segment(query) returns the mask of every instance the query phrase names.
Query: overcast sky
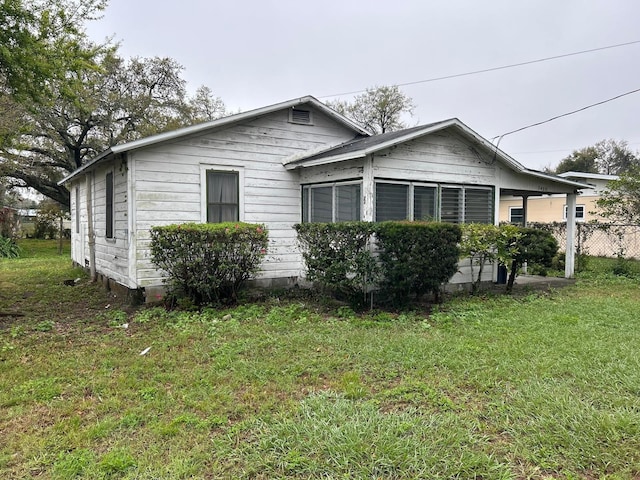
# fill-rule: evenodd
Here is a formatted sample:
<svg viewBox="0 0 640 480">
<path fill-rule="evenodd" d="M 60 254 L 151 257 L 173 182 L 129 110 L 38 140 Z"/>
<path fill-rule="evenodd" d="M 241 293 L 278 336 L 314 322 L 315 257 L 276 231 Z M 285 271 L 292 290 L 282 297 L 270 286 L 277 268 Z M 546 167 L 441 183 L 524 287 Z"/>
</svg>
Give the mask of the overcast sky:
<svg viewBox="0 0 640 480">
<path fill-rule="evenodd" d="M 309 94 L 326 101 L 328 95 L 360 90 L 377 85 L 399 84 L 533 60 L 639 40 L 640 2 L 633 0 L 482 0 L 397 0 L 393 1 L 363 0 L 181 0 L 111 0 L 103 18 L 88 25 L 88 32 L 95 41 L 110 36 L 121 43 L 120 54 L 126 57 L 170 56 L 186 67 L 183 75 L 192 91 L 204 83 L 233 110 L 248 110 Z M 411 126 L 456 117 L 487 139 L 527 125 L 640 88 L 640 43 L 621 47 L 487 73 L 401 87 L 416 105 L 414 116 L 406 119 Z M 530 169 L 554 166 L 571 151 L 608 138 L 628 141 L 633 151 L 640 149 L 640 92 L 559 120 L 502 138 L 500 147 Z"/>
</svg>

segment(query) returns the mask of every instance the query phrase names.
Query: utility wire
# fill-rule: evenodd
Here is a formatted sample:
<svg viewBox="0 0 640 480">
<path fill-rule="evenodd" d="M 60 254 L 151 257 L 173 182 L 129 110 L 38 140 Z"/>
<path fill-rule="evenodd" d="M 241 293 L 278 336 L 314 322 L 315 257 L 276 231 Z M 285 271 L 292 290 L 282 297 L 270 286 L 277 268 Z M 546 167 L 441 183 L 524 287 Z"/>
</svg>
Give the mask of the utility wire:
<svg viewBox="0 0 640 480">
<path fill-rule="evenodd" d="M 516 129 L 494 137 L 492 139 L 492 143 L 495 139 L 499 139 L 496 145 L 496 149 L 498 147 L 500 142 L 505 136 L 547 123 L 563 117 L 569 116 L 582 111 L 607 103 L 620 98 L 626 96 L 630 95 L 634 93 L 640 92 L 640 88 L 621 94 L 615 96 L 602 101 L 597 102 L 578 109 L 555 116 L 543 121 L 538 122 Z"/>
<path fill-rule="evenodd" d="M 396 84 L 399 87 L 419 84 L 432 82 L 473 75 L 512 68 L 564 58 L 574 56 L 610 49 L 636 44 L 640 43 L 640 40 L 606 46 L 543 58 L 539 59 L 484 69 L 432 78 L 427 79 Z M 322 96 L 317 98 L 326 98 L 363 93 L 367 90 L 361 90 L 345 92 Z"/>
</svg>

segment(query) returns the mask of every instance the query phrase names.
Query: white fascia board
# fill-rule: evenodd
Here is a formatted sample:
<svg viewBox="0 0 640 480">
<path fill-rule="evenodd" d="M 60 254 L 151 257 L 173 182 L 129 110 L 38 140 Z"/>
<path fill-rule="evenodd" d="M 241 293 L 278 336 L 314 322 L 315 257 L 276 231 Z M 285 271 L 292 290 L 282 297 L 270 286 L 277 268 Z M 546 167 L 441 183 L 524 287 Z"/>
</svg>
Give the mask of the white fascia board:
<svg viewBox="0 0 640 480">
<path fill-rule="evenodd" d="M 587 189 L 592 188 L 590 185 L 552 175 L 525 169 L 524 173 L 528 175 L 536 177 L 571 186 L 575 187 L 579 189 Z"/>
<path fill-rule="evenodd" d="M 306 162 L 302 162 L 294 164 L 290 163 L 283 166 L 288 170 L 294 170 L 297 168 L 303 168 L 339 162 L 349 160 L 361 158 L 365 157 L 367 155 L 364 150 L 360 150 L 346 154 L 338 155 L 333 156 Z"/>
<path fill-rule="evenodd" d="M 598 174 L 583 172 L 570 171 L 568 172 L 564 172 L 557 175 L 557 176 L 565 178 L 584 178 L 600 180 L 616 180 L 620 177 L 617 175 Z"/>
</svg>

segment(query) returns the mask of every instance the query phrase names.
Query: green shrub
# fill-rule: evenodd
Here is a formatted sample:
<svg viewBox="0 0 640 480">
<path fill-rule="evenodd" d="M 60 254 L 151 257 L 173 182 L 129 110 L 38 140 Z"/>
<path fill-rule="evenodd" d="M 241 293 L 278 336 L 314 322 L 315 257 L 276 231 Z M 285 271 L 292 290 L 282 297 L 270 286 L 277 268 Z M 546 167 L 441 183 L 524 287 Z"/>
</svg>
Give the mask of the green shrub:
<svg viewBox="0 0 640 480">
<path fill-rule="evenodd" d="M 469 258 L 473 292 L 478 292 L 481 283 L 484 266 L 488 263 L 492 264 L 497 261 L 503 264 L 507 264 L 516 252 L 515 241 L 519 236 L 518 227 L 511 225 L 505 225 L 497 226 L 492 224 L 468 223 L 461 226 L 462 231 L 461 246 L 461 258 Z M 474 270 L 474 265 L 478 267 L 477 271 Z"/>
<path fill-rule="evenodd" d="M 153 263 L 168 274 L 167 282 L 171 292 L 179 298 L 186 298 L 198 305 L 209 303 L 235 302 L 240 288 L 249 278 L 257 273 L 268 245 L 268 235 L 263 225 L 230 222 L 214 224 L 187 224 L 153 227 L 151 233 L 151 253 Z"/>
<path fill-rule="evenodd" d="M 511 260 L 511 268 L 509 278 L 507 284 L 507 291 L 512 290 L 517 273 L 525 262 L 531 263 L 539 267 L 552 267 L 554 260 L 557 262 L 558 247 L 558 242 L 550 231 L 533 228 L 516 227 L 519 233 L 518 237 L 515 241 L 516 250 Z"/>
<path fill-rule="evenodd" d="M 21 252 L 20 248 L 15 242 L 12 238 L 9 238 L 0 236 L 0 258 L 18 258 Z"/>
<path fill-rule="evenodd" d="M 353 306 L 360 306 L 365 303 L 367 290 L 371 285 L 375 284 L 378 278 L 378 267 L 371 251 L 370 241 L 374 230 L 374 224 L 367 222 L 341 222 L 337 223 L 304 223 L 293 226 L 297 233 L 307 271 L 307 279 L 316 283 L 323 287 L 328 289 L 339 298 L 349 301 Z"/>
<path fill-rule="evenodd" d="M 461 231 L 458 225 L 433 222 L 381 222 L 375 227 L 382 277 L 380 288 L 382 296 L 396 306 L 406 305 L 412 295 L 419 297 L 426 293 L 432 292 L 438 297 L 442 284 L 446 283 L 457 271 L 457 265 L 460 253 L 459 246 Z"/>
</svg>

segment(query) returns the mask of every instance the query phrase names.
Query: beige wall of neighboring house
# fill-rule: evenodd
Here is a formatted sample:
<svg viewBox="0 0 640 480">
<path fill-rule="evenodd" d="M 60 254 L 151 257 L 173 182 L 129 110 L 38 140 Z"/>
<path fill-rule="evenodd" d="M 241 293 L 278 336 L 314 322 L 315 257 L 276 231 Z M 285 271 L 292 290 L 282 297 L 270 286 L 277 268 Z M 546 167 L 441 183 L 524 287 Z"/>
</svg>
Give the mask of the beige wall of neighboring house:
<svg viewBox="0 0 640 480">
<path fill-rule="evenodd" d="M 576 205 L 576 218 L 578 222 L 586 222 L 603 219 L 597 214 L 598 208 L 596 203 L 605 189 L 608 182 L 617 178 L 617 176 L 576 172 L 567 172 L 559 176 L 591 185 L 592 188 L 583 190 L 577 198 Z M 527 204 L 527 221 L 547 223 L 566 221 L 566 195 L 545 195 L 541 196 L 529 197 Z M 523 201 L 522 197 L 505 196 L 500 198 L 499 215 L 500 222 L 520 223 L 522 219 L 522 211 Z"/>
</svg>

